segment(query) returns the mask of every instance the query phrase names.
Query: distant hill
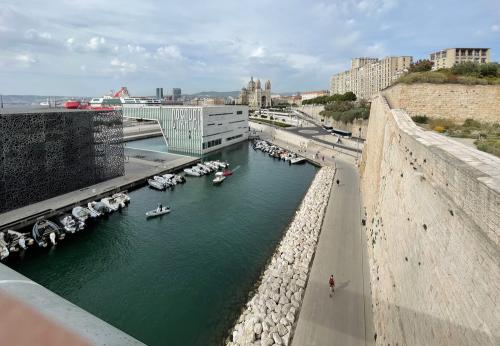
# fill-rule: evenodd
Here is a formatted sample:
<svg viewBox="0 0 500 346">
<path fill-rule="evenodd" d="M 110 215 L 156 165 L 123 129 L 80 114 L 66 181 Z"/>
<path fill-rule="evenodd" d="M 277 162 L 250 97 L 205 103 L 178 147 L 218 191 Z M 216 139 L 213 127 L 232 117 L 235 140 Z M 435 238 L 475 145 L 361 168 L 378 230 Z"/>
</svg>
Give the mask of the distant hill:
<svg viewBox="0 0 500 346">
<path fill-rule="evenodd" d="M 202 91 L 202 92 L 191 94 L 188 96 L 197 97 L 216 97 L 220 98 L 231 97 L 238 97 L 240 92 L 238 91 L 219 92 L 217 91 Z"/>
<path fill-rule="evenodd" d="M 42 102 L 46 102 L 49 96 L 31 95 L 2 95 L 2 99 L 3 101 L 4 107 L 13 106 L 29 106 L 27 105 L 38 106 Z M 76 99 L 78 100 L 84 98 L 80 96 L 50 96 L 51 103 L 55 101 L 59 103 L 69 99 Z"/>
</svg>

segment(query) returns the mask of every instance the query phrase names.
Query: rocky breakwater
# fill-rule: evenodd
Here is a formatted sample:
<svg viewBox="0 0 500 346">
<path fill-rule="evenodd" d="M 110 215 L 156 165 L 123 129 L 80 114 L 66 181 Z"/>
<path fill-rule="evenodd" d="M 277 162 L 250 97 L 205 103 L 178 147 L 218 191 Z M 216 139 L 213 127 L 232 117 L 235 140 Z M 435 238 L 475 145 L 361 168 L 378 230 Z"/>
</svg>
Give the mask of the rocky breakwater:
<svg viewBox="0 0 500 346">
<path fill-rule="evenodd" d="M 312 259 L 315 251 L 335 172 L 332 167 L 324 167 L 317 174 L 303 200 L 299 209 L 260 279 L 260 284 L 237 321 L 228 340 L 227 345 L 289 345 L 294 327 L 301 305 Z"/>
</svg>

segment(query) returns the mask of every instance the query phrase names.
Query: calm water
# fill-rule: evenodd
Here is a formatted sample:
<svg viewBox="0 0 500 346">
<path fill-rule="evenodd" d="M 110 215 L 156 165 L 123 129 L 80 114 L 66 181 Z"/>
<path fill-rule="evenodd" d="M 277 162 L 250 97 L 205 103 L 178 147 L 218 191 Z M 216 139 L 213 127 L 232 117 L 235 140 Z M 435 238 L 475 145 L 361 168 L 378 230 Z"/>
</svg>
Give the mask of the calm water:
<svg viewBox="0 0 500 346">
<path fill-rule="evenodd" d="M 291 166 L 252 149 L 246 142 L 215 154 L 210 157 L 229 161 L 235 173 L 218 187 L 213 186 L 210 177 L 189 177 L 185 185 L 175 187 L 174 191 L 158 192 L 146 187 L 130 192 L 131 204 L 121 212 L 100 220 L 92 227 L 51 250 L 31 251 L 24 259 L 10 262 L 13 268 L 122 330 L 150 345 L 207 345 L 220 343 L 244 303 L 255 282 L 299 204 L 315 174 L 316 168 L 310 165 Z M 171 206 L 172 212 L 159 218 L 146 220 L 144 212 L 154 208 L 158 202 Z M 135 147 L 156 147 L 158 138 L 128 144 Z"/>
</svg>

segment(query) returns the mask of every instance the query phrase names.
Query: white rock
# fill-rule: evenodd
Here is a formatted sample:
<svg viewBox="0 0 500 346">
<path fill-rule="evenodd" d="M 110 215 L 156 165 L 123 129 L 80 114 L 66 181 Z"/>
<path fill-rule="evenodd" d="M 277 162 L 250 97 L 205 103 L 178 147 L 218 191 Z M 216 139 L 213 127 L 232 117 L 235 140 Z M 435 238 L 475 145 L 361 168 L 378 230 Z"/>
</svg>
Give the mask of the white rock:
<svg viewBox="0 0 500 346">
<path fill-rule="evenodd" d="M 274 332 L 272 335 L 273 341 L 274 339 L 275 344 L 280 345 L 282 345 L 282 340 L 280 336 L 277 332 Z"/>
<path fill-rule="evenodd" d="M 288 334 L 288 330 L 283 324 L 279 323 L 277 326 L 277 332 L 278 332 L 280 336 L 284 336 L 287 332 Z"/>
<path fill-rule="evenodd" d="M 263 327 L 261 323 L 256 323 L 254 326 L 253 330 L 255 334 L 260 335 L 262 333 L 263 329 Z"/>
</svg>

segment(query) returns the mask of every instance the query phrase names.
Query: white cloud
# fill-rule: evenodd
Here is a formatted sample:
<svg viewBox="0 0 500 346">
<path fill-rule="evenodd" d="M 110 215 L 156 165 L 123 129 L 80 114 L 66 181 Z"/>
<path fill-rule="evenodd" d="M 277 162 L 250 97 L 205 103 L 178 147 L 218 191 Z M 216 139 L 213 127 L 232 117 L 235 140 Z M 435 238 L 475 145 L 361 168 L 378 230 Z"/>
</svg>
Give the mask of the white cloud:
<svg viewBox="0 0 500 346">
<path fill-rule="evenodd" d="M 14 56 L 14 60 L 20 64 L 18 65 L 25 67 L 29 67 L 33 64 L 37 63 L 37 59 L 31 54 L 27 53 L 22 53 Z"/>
<path fill-rule="evenodd" d="M 30 40 L 35 40 L 39 41 L 50 40 L 52 39 L 52 35 L 50 33 L 46 32 L 40 32 L 34 29 L 28 29 L 25 33 L 25 38 L 29 39 Z"/>
<path fill-rule="evenodd" d="M 134 63 L 130 63 L 123 61 L 122 61 L 117 58 L 115 58 L 111 60 L 110 64 L 112 68 L 116 69 L 122 73 L 125 74 L 125 73 L 134 72 L 137 70 L 137 65 Z"/>
<path fill-rule="evenodd" d="M 500 26 L 495 24 L 491 26 L 491 31 L 494 32 L 499 32 L 500 30 Z"/>
<path fill-rule="evenodd" d="M 147 50 L 143 47 L 138 45 L 135 45 L 127 44 L 127 48 L 130 54 L 131 53 L 143 53 Z"/>
<path fill-rule="evenodd" d="M 101 51 L 105 49 L 106 47 L 106 39 L 103 37 L 92 37 L 88 42 L 86 45 L 87 49 L 93 51 Z"/>
<path fill-rule="evenodd" d="M 158 59 L 167 59 L 174 60 L 181 59 L 182 55 L 178 47 L 173 45 L 167 45 L 158 48 L 154 57 Z"/>
<path fill-rule="evenodd" d="M 252 57 L 261 58 L 265 56 L 265 48 L 261 46 L 259 46 L 250 53 L 250 57 Z"/>
</svg>

